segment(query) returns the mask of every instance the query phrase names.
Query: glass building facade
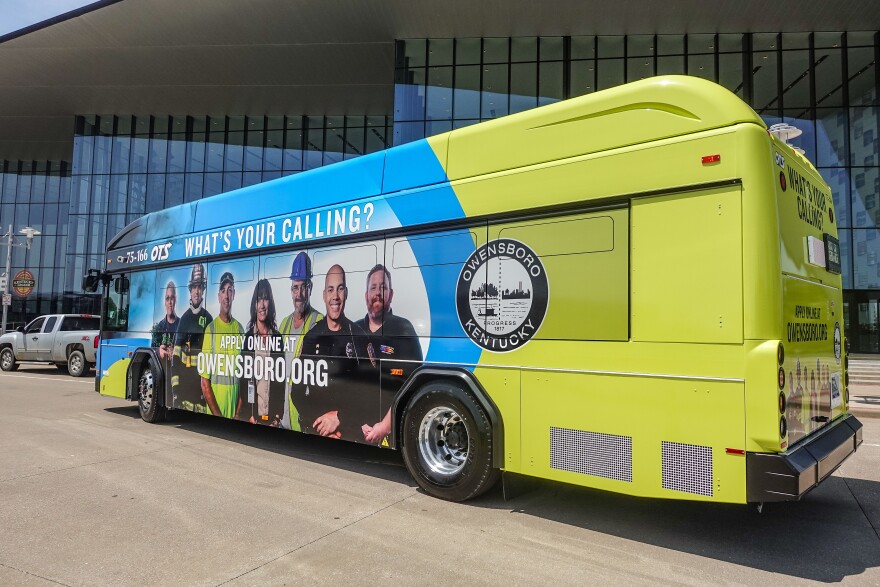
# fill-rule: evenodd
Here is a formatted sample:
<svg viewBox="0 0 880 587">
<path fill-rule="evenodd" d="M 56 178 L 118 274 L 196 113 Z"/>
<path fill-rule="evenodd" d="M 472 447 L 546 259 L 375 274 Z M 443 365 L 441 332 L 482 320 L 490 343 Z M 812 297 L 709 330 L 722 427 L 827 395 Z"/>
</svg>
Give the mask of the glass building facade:
<svg viewBox="0 0 880 587">
<path fill-rule="evenodd" d="M 425 39 L 396 41 L 393 102 L 382 116 L 268 116 L 86 115 L 76 116 L 72 162 L 4 162 L 0 225 L 33 226 L 42 232 L 31 251 L 15 248 L 12 273 L 27 266 L 37 276 L 37 291 L 26 299 L 16 298 L 10 315 L 18 323 L 47 311 L 97 311 L 96 300 L 81 295 L 79 281 L 86 268 L 103 266 L 102 252 L 109 238 L 139 215 L 248 185 L 299 172 L 483 121 L 655 75 L 688 74 L 715 81 L 743 98 L 770 124 L 787 121 L 804 132 L 791 142 L 802 149 L 832 188 L 843 259 L 846 327 L 854 352 L 880 352 L 880 163 L 878 95 L 880 40 L 878 32 L 833 32 Z"/>
</svg>

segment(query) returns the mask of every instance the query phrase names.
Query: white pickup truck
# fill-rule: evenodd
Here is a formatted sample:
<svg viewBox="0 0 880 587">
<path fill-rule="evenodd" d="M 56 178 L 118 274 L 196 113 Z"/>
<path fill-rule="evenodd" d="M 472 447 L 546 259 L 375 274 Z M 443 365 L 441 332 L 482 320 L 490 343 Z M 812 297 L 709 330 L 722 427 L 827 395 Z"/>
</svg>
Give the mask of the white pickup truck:
<svg viewBox="0 0 880 587">
<path fill-rule="evenodd" d="M 60 315 L 47 315 L 36 318 L 27 325 L 0 337 L 0 367 L 4 372 L 17 370 L 19 362 L 42 362 L 55 364 L 59 370 L 66 371 L 72 376 L 79 377 L 88 373 L 91 366 L 95 365 L 100 325 L 100 316 L 82 314 L 64 314 Z"/>
</svg>

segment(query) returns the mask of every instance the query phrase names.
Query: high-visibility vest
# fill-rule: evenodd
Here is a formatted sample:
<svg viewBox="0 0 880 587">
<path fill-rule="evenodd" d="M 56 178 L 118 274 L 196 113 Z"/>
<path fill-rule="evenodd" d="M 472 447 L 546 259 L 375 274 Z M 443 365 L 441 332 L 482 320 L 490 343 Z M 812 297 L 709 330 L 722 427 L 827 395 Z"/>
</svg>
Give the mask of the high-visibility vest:
<svg viewBox="0 0 880 587">
<path fill-rule="evenodd" d="M 312 309 L 307 315 L 295 345 L 293 352 L 293 358 L 299 357 L 303 341 L 305 335 L 314 324 L 323 319 L 323 315 Z M 289 424 L 291 430 L 302 431 L 299 422 L 299 414 L 292 400 L 292 395 L 290 392 L 290 381 L 284 382 L 287 393 L 287 399 L 289 410 Z M 293 325 L 293 313 L 291 315 L 283 319 L 280 328 L 280 333 L 285 336 L 290 336 Z"/>
</svg>

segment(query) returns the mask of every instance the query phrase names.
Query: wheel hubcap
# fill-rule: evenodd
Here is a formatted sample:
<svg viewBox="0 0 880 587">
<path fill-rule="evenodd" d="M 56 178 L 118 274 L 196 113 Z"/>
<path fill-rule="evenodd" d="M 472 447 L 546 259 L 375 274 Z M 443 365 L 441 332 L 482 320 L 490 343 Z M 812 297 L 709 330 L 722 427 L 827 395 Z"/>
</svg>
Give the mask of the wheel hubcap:
<svg viewBox="0 0 880 587">
<path fill-rule="evenodd" d="M 11 354 L 9 351 L 5 351 L 2 355 L 2 365 L 3 367 L 8 369 L 11 365 L 12 363 L 12 359 Z"/>
<path fill-rule="evenodd" d="M 76 356 L 71 357 L 70 364 L 71 367 L 74 372 L 79 373 L 82 369 L 82 361 L 78 355 L 74 355 Z"/>
<path fill-rule="evenodd" d="M 433 472 L 443 475 L 452 475 L 461 471 L 467 461 L 469 442 L 467 429 L 461 417 L 454 409 L 447 407 L 437 407 L 430 410 L 424 417 L 420 425 L 419 440 L 419 451 L 428 468 Z"/>
<path fill-rule="evenodd" d="M 140 378 L 138 390 L 139 392 L 139 400 L 144 412 L 150 409 L 153 397 L 153 377 L 151 371 L 146 371 Z"/>
</svg>

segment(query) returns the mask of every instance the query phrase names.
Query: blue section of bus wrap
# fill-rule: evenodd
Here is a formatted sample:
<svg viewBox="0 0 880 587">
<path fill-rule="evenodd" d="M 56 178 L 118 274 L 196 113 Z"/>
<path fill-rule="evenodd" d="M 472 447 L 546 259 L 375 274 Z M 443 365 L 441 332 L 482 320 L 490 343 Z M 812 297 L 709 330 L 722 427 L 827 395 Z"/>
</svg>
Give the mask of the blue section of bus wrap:
<svg viewBox="0 0 880 587">
<path fill-rule="evenodd" d="M 109 369 L 111 365 L 120 360 L 130 358 L 129 352 L 133 352 L 136 348 L 149 346 L 152 341 L 148 338 L 115 338 L 110 342 L 102 341 L 99 348 L 99 369 L 101 373 Z"/>
<path fill-rule="evenodd" d="M 381 194 L 385 152 L 379 152 L 292 176 L 252 186 L 199 201 L 193 228 L 195 232 L 282 215 L 287 215 L 307 209 L 317 208 Z M 242 202 L 247 200 L 253 194 L 253 205 L 241 206 Z"/>
<path fill-rule="evenodd" d="M 462 265 L 455 263 L 449 264 L 449 259 L 466 259 L 476 248 L 469 230 L 460 230 L 444 238 L 442 250 L 438 250 L 435 239 L 409 238 L 409 243 L 418 262 L 427 293 L 431 316 L 431 342 L 426 361 L 455 363 L 474 365 L 479 361 L 481 349 L 471 342 L 458 320 L 454 292 Z M 416 197 L 407 197 L 406 192 L 388 200 L 402 226 L 464 218 L 465 214 L 454 191 L 446 179 L 445 172 L 426 139 L 408 145 L 405 154 L 400 160 L 402 164 L 390 166 L 386 173 L 386 186 L 410 186 L 427 183 L 424 178 L 430 178 L 434 182 L 442 180 L 443 184 L 434 187 Z"/>
</svg>

